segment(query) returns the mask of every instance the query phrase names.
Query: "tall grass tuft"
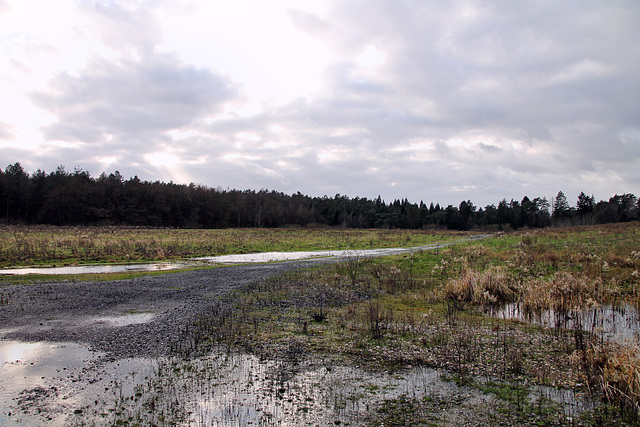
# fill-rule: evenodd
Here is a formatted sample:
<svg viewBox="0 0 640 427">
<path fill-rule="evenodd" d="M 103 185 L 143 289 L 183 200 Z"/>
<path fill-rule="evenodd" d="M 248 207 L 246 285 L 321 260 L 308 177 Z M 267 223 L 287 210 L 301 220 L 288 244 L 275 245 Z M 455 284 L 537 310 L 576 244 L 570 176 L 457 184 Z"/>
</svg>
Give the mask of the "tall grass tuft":
<svg viewBox="0 0 640 427">
<path fill-rule="evenodd" d="M 619 406 L 622 410 L 626 410 L 636 422 L 640 419 L 640 347 L 637 342 L 620 343 L 611 341 L 601 345 L 591 345 L 587 351 L 576 351 L 572 356 L 573 360 L 582 362 L 586 382 L 592 387 L 596 387 L 600 389 L 609 403 Z"/>
<path fill-rule="evenodd" d="M 466 303 L 477 304 L 487 308 L 494 308 L 500 305 L 514 301 L 517 296 L 517 289 L 512 278 L 506 272 L 502 267 L 492 267 L 483 272 L 479 272 L 466 269 L 460 277 L 453 278 L 448 281 L 444 288 L 444 298 L 462 305 Z"/>
<path fill-rule="evenodd" d="M 599 307 L 600 303 L 607 301 L 614 292 L 610 286 L 605 290 L 599 278 L 591 279 L 583 275 L 578 275 L 568 272 L 557 272 L 549 279 L 528 279 L 522 282 L 520 302 L 523 312 L 530 317 L 538 317 L 542 312 L 549 311 L 553 313 L 555 326 L 559 328 L 567 326 L 570 320 L 574 323 L 580 321 L 585 313 L 590 312 Z"/>
</svg>

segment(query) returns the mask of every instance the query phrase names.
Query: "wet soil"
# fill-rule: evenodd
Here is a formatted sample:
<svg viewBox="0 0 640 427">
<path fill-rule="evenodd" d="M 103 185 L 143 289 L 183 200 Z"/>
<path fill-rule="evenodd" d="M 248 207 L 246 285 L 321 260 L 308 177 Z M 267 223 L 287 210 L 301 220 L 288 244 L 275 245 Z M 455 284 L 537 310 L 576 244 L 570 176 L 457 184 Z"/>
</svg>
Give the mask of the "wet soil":
<svg viewBox="0 0 640 427">
<path fill-rule="evenodd" d="M 105 353 L 105 359 L 113 360 L 130 357 L 155 357 L 167 354 L 170 343 L 175 342 L 179 333 L 192 317 L 202 312 L 213 299 L 232 290 L 287 271 L 330 260 L 234 266 L 157 275 L 140 276 L 130 280 L 91 282 L 81 282 L 43 283 L 7 286 L 3 290 L 5 303 L 0 306 L 0 338 L 23 341 L 72 342 L 87 345 L 90 349 Z M 147 315 L 145 321 L 105 321 L 104 318 L 122 318 L 143 313 Z"/>
</svg>

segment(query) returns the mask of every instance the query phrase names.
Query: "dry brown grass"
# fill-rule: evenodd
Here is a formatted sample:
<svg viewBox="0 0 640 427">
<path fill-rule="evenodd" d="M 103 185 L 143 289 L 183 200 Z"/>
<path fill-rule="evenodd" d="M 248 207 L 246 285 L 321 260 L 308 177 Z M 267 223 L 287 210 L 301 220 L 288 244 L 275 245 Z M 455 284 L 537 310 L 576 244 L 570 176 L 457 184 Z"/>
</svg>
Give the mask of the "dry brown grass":
<svg viewBox="0 0 640 427">
<path fill-rule="evenodd" d="M 466 269 L 461 276 L 449 280 L 444 288 L 444 298 L 448 300 L 457 302 L 462 304 L 467 303 L 478 304 L 487 307 L 506 303 L 514 301 L 517 295 L 517 291 L 514 281 L 506 272 L 504 268 L 498 267 L 491 267 L 485 271 L 481 272 Z"/>
<path fill-rule="evenodd" d="M 538 314 L 542 311 L 553 310 L 557 316 L 566 317 L 581 311 L 598 307 L 598 301 L 602 301 L 606 298 L 602 291 L 603 288 L 599 279 L 591 280 L 583 275 L 577 275 L 567 272 L 557 272 L 551 279 L 532 279 L 522 282 L 520 289 L 520 300 L 523 311 L 527 314 Z"/>
<path fill-rule="evenodd" d="M 602 345 L 591 345 L 589 349 L 583 352 L 577 350 L 572 356 L 572 361 L 582 363 L 586 382 L 592 387 L 599 387 L 608 402 L 630 411 L 636 416 L 640 416 L 640 347 L 637 342 L 618 343 L 614 342 L 607 342 Z"/>
<path fill-rule="evenodd" d="M 92 262 L 127 262 L 148 261 L 231 254 L 274 251 L 295 251 L 365 249 L 374 248 L 415 246 L 457 239 L 461 233 L 415 230 L 373 230 L 328 228 L 320 229 L 283 228 L 279 229 L 163 229 L 124 227 L 64 227 L 42 226 L 0 226 L 0 267 L 27 265 L 87 263 Z"/>
</svg>

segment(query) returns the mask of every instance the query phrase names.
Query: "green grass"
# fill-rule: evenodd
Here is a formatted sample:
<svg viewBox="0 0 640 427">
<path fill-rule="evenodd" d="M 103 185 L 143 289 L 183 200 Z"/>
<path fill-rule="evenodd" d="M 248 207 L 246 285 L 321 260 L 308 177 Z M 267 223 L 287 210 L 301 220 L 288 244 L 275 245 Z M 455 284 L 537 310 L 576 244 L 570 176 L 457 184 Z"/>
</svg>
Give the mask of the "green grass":
<svg viewBox="0 0 640 427">
<path fill-rule="evenodd" d="M 292 340 L 298 342 L 309 356 L 316 355 L 336 363 L 357 365 L 370 370 L 397 371 L 413 366 L 428 366 L 445 370 L 461 381 L 460 386 L 472 386 L 499 399 L 502 413 L 485 415 L 504 417 L 517 412 L 517 420 L 544 424 L 564 419 L 563 409 L 542 396 L 533 403 L 528 399 L 532 386 L 565 387 L 582 392 L 585 379 L 581 366 L 570 359 L 578 348 L 573 329 L 550 329 L 516 320 L 501 320 L 486 315 L 483 306 L 475 303 L 455 304 L 445 299 L 444 287 L 469 271 L 482 272 L 501 267 L 516 287 L 535 279 L 543 284 L 566 273 L 599 283 L 599 295 L 635 301 L 640 293 L 640 280 L 635 272 L 640 269 L 639 226 L 637 222 L 622 225 L 531 231 L 451 246 L 445 249 L 374 259 L 353 259 L 340 264 L 294 272 L 242 290 L 228 297 L 237 315 L 227 319 L 214 313 L 210 324 L 200 324 L 207 338 L 200 343 L 205 346 L 220 342 L 262 355 L 281 354 Z M 405 400 L 392 402 L 380 409 L 379 419 L 390 420 L 394 416 L 407 417 L 426 403 Z M 613 410 L 605 420 L 616 423 L 617 416 Z M 424 422 L 439 424 L 439 419 L 426 417 Z M 585 419 L 604 419 L 591 413 Z M 598 399 L 598 389 L 594 383 L 592 390 Z"/>
<path fill-rule="evenodd" d="M 362 230 L 340 229 L 235 229 L 213 230 L 191 229 L 160 229 L 109 227 L 0 226 L 0 267 L 32 265 L 67 265 L 89 263 L 135 262 L 182 259 L 192 257 L 277 251 L 304 251 L 362 249 L 416 246 L 452 240 L 466 233 L 440 232 L 413 230 Z"/>
<path fill-rule="evenodd" d="M 39 274 L 11 275 L 0 275 L 0 286 L 5 285 L 12 285 L 38 283 L 47 282 L 47 283 L 60 282 L 99 282 L 121 280 L 131 280 L 137 277 L 144 276 L 154 276 L 179 273 L 188 271 L 197 270 L 220 268 L 220 266 L 200 266 L 196 267 L 162 271 L 134 271 L 110 273 L 101 273 L 63 274 L 49 274 L 45 275 Z"/>
<path fill-rule="evenodd" d="M 457 422 L 473 422 L 479 425 L 638 425 L 638 416 L 620 409 L 618 402 L 606 399 L 595 382 L 587 383 L 575 337 L 575 331 L 569 328 L 547 328 L 517 320 L 503 320 L 489 316 L 482 300 L 463 302 L 446 298 L 446 286 L 465 277 L 479 277 L 487 272 L 505 272 L 511 284 L 522 290 L 529 281 L 546 284 L 552 279 L 570 274 L 614 292 L 600 294 L 633 301 L 639 293 L 640 283 L 637 276 L 639 227 L 637 222 L 613 226 L 585 227 L 520 232 L 485 240 L 459 244 L 442 249 L 375 259 L 348 259 L 344 262 L 292 272 L 235 291 L 222 297 L 191 322 L 172 346 L 176 360 L 182 360 L 185 365 L 216 348 L 253 353 L 265 360 L 279 360 L 285 365 L 310 361 L 328 368 L 335 366 L 354 366 L 383 375 L 400 375 L 416 367 L 425 366 L 440 369 L 450 381 L 447 390 L 419 396 L 406 393 L 368 407 L 369 425 L 451 425 Z M 563 404 L 553 402 L 547 388 L 568 388 L 599 404 L 581 414 L 571 402 Z M 354 392 L 354 400 L 380 393 L 376 385 L 370 385 Z M 397 239 L 389 246 L 404 246 Z M 343 238 L 353 244 L 355 236 Z M 364 237 L 369 231 L 354 235 Z"/>
</svg>

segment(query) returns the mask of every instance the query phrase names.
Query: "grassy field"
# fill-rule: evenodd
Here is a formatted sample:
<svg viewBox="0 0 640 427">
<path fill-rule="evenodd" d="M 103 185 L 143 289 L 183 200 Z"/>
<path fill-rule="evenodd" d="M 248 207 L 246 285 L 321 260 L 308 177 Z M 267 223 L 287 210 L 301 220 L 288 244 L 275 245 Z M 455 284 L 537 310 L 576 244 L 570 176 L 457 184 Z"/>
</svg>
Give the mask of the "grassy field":
<svg viewBox="0 0 640 427">
<path fill-rule="evenodd" d="M 387 375 L 404 375 L 419 367 L 437 368 L 455 391 L 444 395 L 415 395 L 410 393 L 370 404 L 365 425 L 446 425 L 452 421 L 443 414 L 467 411 L 477 425 L 639 425 L 640 406 L 640 351 L 637 333 L 624 340 L 611 338 L 606 331 L 606 316 L 621 316 L 634 328 L 640 328 L 640 223 L 521 231 L 435 250 L 375 259 L 348 257 L 344 262 L 298 271 L 236 291 L 213 303 L 209 309 L 193 320 L 172 345 L 175 355 L 167 366 L 158 366 L 158 376 L 137 387 L 135 395 L 117 402 L 116 420 L 123 425 L 134 425 L 154 415 L 145 408 L 162 406 L 168 424 L 188 414 L 174 390 L 187 390 L 196 383 L 205 394 L 203 377 L 213 376 L 203 358 L 221 347 L 237 354 L 250 354 L 261 360 L 277 360 L 294 372 L 308 360 L 329 370 L 347 366 Z M 418 245 L 453 240 L 460 234 L 404 231 L 350 230 L 238 230 L 6 229 L 1 234 L 17 253 L 21 241 L 35 247 L 45 243 L 58 247 L 58 258 L 45 254 L 12 263 L 129 260 L 138 260 L 276 250 L 348 249 Z M 101 256 L 72 255 L 72 247 L 85 239 Z M 569 401 L 559 402 L 549 398 L 549 390 L 570 393 Z M 492 405 L 469 402 L 469 393 L 492 400 Z M 503 319 L 506 307 L 517 311 L 517 316 Z M 138 250 L 129 239 L 154 250 Z M 56 246 L 65 239 L 72 243 Z"/>
<path fill-rule="evenodd" d="M 0 231 L 0 267 L 35 265 L 65 265 L 89 263 L 138 262 L 180 259 L 192 257 L 276 251 L 340 250 L 414 246 L 439 242 L 469 233 L 402 230 L 297 229 L 232 229 L 214 230 L 192 229 L 162 229 L 107 227 L 60 227 L 38 226 L 33 227 L 1 226 Z"/>
<path fill-rule="evenodd" d="M 637 325 L 640 288 L 640 224 L 626 224 L 519 232 L 436 251 L 379 259 L 350 259 L 343 263 L 301 271 L 244 289 L 219 302 L 190 325 L 182 341 L 175 343 L 176 354 L 191 357 L 203 355 L 220 344 L 266 358 L 289 353 L 293 344 L 305 355 L 322 359 L 324 364 L 360 366 L 373 371 L 402 372 L 419 365 L 442 369 L 452 382 L 491 396 L 498 401 L 498 412 L 477 408 L 477 419 L 482 423 L 558 425 L 637 425 L 640 405 L 640 352 L 636 336 L 624 341 L 611 340 L 600 325 L 606 307 L 621 315 L 636 313 L 631 318 Z M 405 425 L 421 413 L 426 424 L 440 425 L 431 399 L 405 396 L 379 404 L 371 414 L 370 425 Z M 568 408 L 537 394 L 541 387 L 571 391 L 574 396 L 584 396 L 593 403 L 585 409 Z M 522 317 L 515 319 L 503 319 L 493 315 L 508 304 L 518 306 Z M 554 321 L 551 327 L 540 322 L 546 312 Z M 459 395 L 441 405 L 461 405 Z"/>
</svg>

